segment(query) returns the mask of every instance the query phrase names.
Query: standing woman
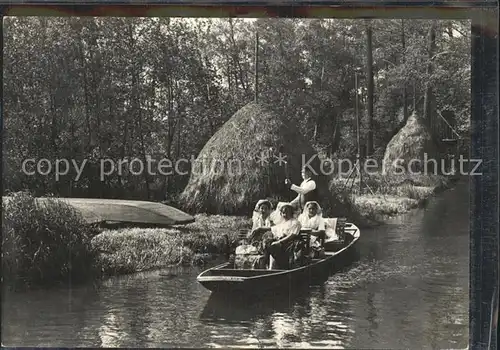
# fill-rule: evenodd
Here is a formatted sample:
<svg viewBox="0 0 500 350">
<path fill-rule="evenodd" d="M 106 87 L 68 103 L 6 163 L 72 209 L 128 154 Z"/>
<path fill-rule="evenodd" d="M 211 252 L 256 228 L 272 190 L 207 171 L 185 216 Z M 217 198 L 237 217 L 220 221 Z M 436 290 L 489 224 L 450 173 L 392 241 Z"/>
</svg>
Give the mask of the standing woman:
<svg viewBox="0 0 500 350">
<path fill-rule="evenodd" d="M 289 203 L 294 207 L 295 211 L 302 212 L 304 209 L 306 203 L 310 201 L 318 201 L 318 194 L 317 187 L 316 183 L 312 177 L 312 172 L 310 168 L 304 167 L 301 172 L 303 180 L 299 187 L 295 185 L 288 179 L 285 180 L 285 184 L 290 187 L 291 190 L 297 193 L 296 198 Z"/>
</svg>

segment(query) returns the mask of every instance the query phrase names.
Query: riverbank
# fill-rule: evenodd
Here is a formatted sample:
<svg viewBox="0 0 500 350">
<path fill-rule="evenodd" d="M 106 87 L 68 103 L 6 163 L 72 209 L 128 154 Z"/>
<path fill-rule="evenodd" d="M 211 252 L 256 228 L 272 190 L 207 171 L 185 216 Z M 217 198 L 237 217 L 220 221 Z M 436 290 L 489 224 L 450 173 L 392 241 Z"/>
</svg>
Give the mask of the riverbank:
<svg viewBox="0 0 500 350">
<path fill-rule="evenodd" d="M 447 189 L 451 188 L 458 178 L 449 177 L 434 175 L 418 175 L 389 177 L 385 177 L 380 174 L 375 174 L 363 180 L 363 192 L 359 194 L 359 181 L 355 180 L 352 186 L 351 198 L 352 204 L 357 212 L 368 222 L 382 224 L 389 218 L 406 213 L 413 209 L 424 207 L 429 199 L 433 196 Z M 339 187 L 345 184 L 346 179 L 336 179 L 333 185 Z"/>
<path fill-rule="evenodd" d="M 200 268 L 170 268 L 112 278 L 78 287 L 67 283 L 59 288 L 30 293 L 4 293 L 3 314 L 9 321 L 2 327 L 4 346 L 22 346 L 85 347 L 197 347 L 218 346 L 222 348 L 258 347 L 293 348 L 308 346 L 315 348 L 343 346 L 347 348 L 425 348 L 466 349 L 468 339 L 469 267 L 468 251 L 469 241 L 469 185 L 461 183 L 428 202 L 425 212 L 409 215 L 397 223 L 363 231 L 357 250 L 364 253 L 344 271 L 331 276 L 328 283 L 306 289 L 291 298 L 263 298 L 251 303 L 232 302 L 230 298 L 216 298 L 195 280 Z M 277 319 L 281 328 L 264 327 Z M 354 334 L 350 330 L 366 329 Z"/>
<path fill-rule="evenodd" d="M 3 237 L 4 256 L 12 276 L 17 276 L 21 270 L 27 280 L 34 279 L 33 285 L 53 279 L 65 280 L 69 275 L 74 282 L 84 276 L 96 279 L 105 277 L 164 268 L 177 265 L 202 265 L 222 255 L 227 258 L 237 245 L 239 231 L 251 229 L 251 219 L 247 217 L 216 215 L 195 215 L 195 223 L 169 228 L 99 228 L 85 226 L 71 208 L 54 203 L 44 209 L 34 207 L 31 196 L 22 195 L 8 207 L 4 206 L 4 232 L 10 233 Z M 361 194 L 356 192 L 357 183 L 353 185 L 351 196 L 352 205 L 359 214 L 360 220 L 355 220 L 356 224 L 362 228 L 383 224 L 386 219 L 425 205 L 430 197 L 441 191 L 451 187 L 454 182 L 451 178 L 437 177 L 419 177 L 392 179 L 372 177 L 366 181 L 367 189 Z M 75 266 L 68 266 L 67 255 L 74 255 L 86 263 L 75 279 Z M 29 246 L 29 251 L 23 251 L 20 239 L 24 237 L 38 244 Z M 78 246 L 68 247 L 68 237 L 79 237 Z M 36 260 L 41 263 L 35 266 L 29 263 Z M 71 218 L 71 225 L 66 224 L 67 218 Z M 23 262 L 19 263 L 20 255 Z"/>
<path fill-rule="evenodd" d="M 195 222 L 187 225 L 170 228 L 134 228 L 106 229 L 92 239 L 92 245 L 99 254 L 98 263 L 104 276 L 108 276 L 145 271 L 179 265 L 202 265 L 222 254 L 227 255 L 236 247 L 239 231 L 251 229 L 251 219 L 244 217 L 216 215 L 195 215 Z"/>
<path fill-rule="evenodd" d="M 104 275 L 112 275 L 137 272 L 161 268 L 174 265 L 202 265 L 222 254 L 228 256 L 237 244 L 237 237 L 240 230 L 248 230 L 251 226 L 251 221 L 248 217 L 213 215 L 196 215 L 194 223 L 170 229 L 141 229 L 137 228 L 110 230 L 106 230 L 94 238 L 92 242 L 94 247 L 100 251 L 100 264 Z M 384 223 L 387 218 L 402 214 L 416 208 L 425 206 L 429 198 L 439 192 L 451 187 L 454 181 L 448 178 L 440 177 L 420 177 L 414 176 L 410 178 L 389 179 L 373 178 L 368 184 L 374 193 L 353 194 L 353 204 L 364 220 L 362 227 L 376 226 Z"/>
</svg>

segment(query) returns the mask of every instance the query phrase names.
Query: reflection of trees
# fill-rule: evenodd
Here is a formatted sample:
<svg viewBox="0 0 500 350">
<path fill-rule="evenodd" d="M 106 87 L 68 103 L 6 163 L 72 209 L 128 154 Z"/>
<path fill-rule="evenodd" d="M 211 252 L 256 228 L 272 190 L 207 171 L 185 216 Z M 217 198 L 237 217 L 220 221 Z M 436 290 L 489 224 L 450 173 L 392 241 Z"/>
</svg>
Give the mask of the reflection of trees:
<svg viewBox="0 0 500 350">
<path fill-rule="evenodd" d="M 210 297 L 201 315 L 202 321 L 223 325 L 217 330 L 229 333 L 238 325 L 245 324 L 248 330 L 244 339 L 240 339 L 241 342 L 255 346 L 263 345 L 268 346 L 298 346 L 308 344 L 314 346 L 334 346 L 345 345 L 349 340 L 352 334 L 350 321 L 353 320 L 349 307 L 349 294 L 338 291 L 335 287 L 323 285 L 291 294 L 270 296 L 265 298 L 251 300 L 219 298 L 215 296 Z M 239 342 L 234 332 L 231 345 Z"/>
<path fill-rule="evenodd" d="M 86 312 L 90 305 L 96 305 L 97 295 L 92 286 L 80 286 L 78 287 L 68 287 L 43 290 L 33 290 L 28 292 L 18 293 L 4 292 L 2 302 L 2 319 L 7 322 L 2 322 L 2 340 L 4 345 L 21 346 L 95 346 L 99 339 L 97 333 L 88 332 L 89 324 Z"/>
<path fill-rule="evenodd" d="M 151 286 L 146 300 L 140 301 L 149 305 L 148 319 L 144 331 L 146 335 L 146 341 L 153 346 L 158 347 L 197 346 L 203 346 L 208 338 L 210 340 L 210 327 L 200 327 L 197 317 L 207 298 L 207 291 L 194 280 L 195 275 L 188 275 L 170 279 L 160 276 L 156 279 L 151 279 L 149 282 Z"/>
<path fill-rule="evenodd" d="M 99 335 L 101 343 L 100 346 L 103 347 L 120 347 L 130 343 L 133 339 L 130 335 L 130 331 L 127 331 L 127 319 L 119 310 L 108 309 L 101 319 L 102 323 L 99 328 Z"/>
<path fill-rule="evenodd" d="M 454 191 L 446 192 L 440 197 L 434 198 L 427 209 L 414 212 L 400 218 L 398 227 L 387 229 L 388 244 L 379 264 L 367 267 L 373 270 L 363 289 L 355 291 L 356 314 L 357 318 L 355 347 L 364 347 L 368 344 L 378 348 L 414 348 L 454 348 L 467 346 L 468 262 L 468 225 L 465 219 L 468 215 L 466 200 L 466 189 L 457 187 Z"/>
<path fill-rule="evenodd" d="M 111 344 L 108 346 L 145 346 L 145 344 L 157 347 L 190 346 L 194 344 L 203 345 L 205 339 L 209 339 L 210 333 L 206 327 L 196 327 L 193 323 L 199 310 L 205 303 L 207 292 L 193 280 L 191 275 L 172 278 L 163 277 L 157 273 L 148 273 L 141 275 L 125 276 L 121 278 L 109 280 L 101 290 L 101 304 L 99 308 L 106 310 L 106 314 L 102 318 L 100 332 L 103 343 Z"/>
<path fill-rule="evenodd" d="M 132 275 L 110 280 L 102 291 L 101 308 L 105 310 L 101 320 L 102 324 L 99 328 L 99 334 L 101 341 L 101 346 L 107 347 L 136 346 L 143 344 L 146 339 L 146 330 L 150 322 L 149 318 L 150 310 L 148 300 L 148 296 L 150 292 L 148 283 L 138 283 L 132 279 Z"/>
<path fill-rule="evenodd" d="M 429 322 L 426 324 L 425 331 L 429 336 L 430 346 L 439 348 L 448 347 L 466 346 L 468 342 L 468 308 L 469 298 L 468 291 L 469 275 L 469 212 L 468 197 L 469 187 L 467 183 L 461 183 L 452 190 L 446 192 L 436 200 L 432 209 L 425 218 L 421 233 L 427 236 L 423 240 L 424 248 L 431 259 L 427 265 L 428 269 L 424 272 L 418 288 L 423 291 L 424 302 L 428 307 Z"/>
<path fill-rule="evenodd" d="M 374 337 L 375 336 L 374 331 L 376 331 L 378 327 L 377 318 L 377 310 L 375 306 L 374 305 L 374 294 L 372 291 L 368 291 L 367 296 L 367 319 L 369 323 L 369 329 L 368 329 L 370 337 Z"/>
</svg>

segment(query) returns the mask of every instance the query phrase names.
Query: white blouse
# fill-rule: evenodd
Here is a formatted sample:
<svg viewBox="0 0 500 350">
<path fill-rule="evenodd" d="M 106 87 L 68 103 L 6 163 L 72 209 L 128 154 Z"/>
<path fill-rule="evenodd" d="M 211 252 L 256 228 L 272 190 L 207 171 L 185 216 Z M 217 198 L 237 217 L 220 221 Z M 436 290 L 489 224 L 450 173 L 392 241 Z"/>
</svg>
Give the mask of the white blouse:
<svg viewBox="0 0 500 350">
<path fill-rule="evenodd" d="M 299 216 L 298 220 L 299 220 L 303 228 L 322 231 L 326 230 L 326 228 L 325 221 L 321 215 L 316 215 L 312 217 L 308 217 L 310 216 L 306 213 L 304 213 Z"/>
<path fill-rule="evenodd" d="M 300 232 L 301 226 L 300 222 L 296 219 L 289 219 L 291 220 L 284 221 L 276 225 L 271 227 L 271 232 L 272 230 L 273 235 L 276 239 L 280 239 L 283 237 L 291 235 L 298 235 Z"/>
<path fill-rule="evenodd" d="M 253 218 L 253 222 L 252 231 L 258 228 L 263 227 L 271 227 L 271 225 L 270 216 L 269 216 L 265 219 L 263 218 L 261 214 L 256 214 Z"/>
</svg>

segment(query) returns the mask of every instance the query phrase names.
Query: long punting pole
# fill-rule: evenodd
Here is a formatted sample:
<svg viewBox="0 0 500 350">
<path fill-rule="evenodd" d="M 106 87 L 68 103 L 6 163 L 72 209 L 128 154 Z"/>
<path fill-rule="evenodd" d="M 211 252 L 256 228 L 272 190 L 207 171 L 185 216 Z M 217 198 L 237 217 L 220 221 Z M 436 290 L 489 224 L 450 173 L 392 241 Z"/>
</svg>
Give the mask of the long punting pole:
<svg viewBox="0 0 500 350">
<path fill-rule="evenodd" d="M 359 180 L 359 189 L 361 193 L 362 183 L 362 181 L 361 162 L 360 163 L 361 157 L 360 134 L 360 122 L 358 104 L 359 97 L 358 94 L 358 72 L 355 72 L 355 111 L 356 115 L 357 147 L 357 161 Z"/>
</svg>

